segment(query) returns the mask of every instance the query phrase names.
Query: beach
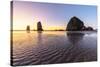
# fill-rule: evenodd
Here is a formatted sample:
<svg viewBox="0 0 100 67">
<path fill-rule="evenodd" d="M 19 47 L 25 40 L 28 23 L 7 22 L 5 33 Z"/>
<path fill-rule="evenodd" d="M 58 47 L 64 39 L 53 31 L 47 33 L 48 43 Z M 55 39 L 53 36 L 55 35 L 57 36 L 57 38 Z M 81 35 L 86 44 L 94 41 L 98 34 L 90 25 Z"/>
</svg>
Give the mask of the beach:
<svg viewBox="0 0 100 67">
<path fill-rule="evenodd" d="M 14 47 L 10 49 L 12 49 L 12 57 L 11 55 L 12 59 L 11 60 L 13 65 L 15 66 L 26 65 L 32 65 L 43 64 L 47 64 L 64 63 L 77 62 L 81 62 L 96 61 L 97 59 L 97 32 L 95 31 L 75 31 L 71 32 L 65 31 L 40 31 L 42 32 L 32 31 L 29 32 L 25 31 L 13 31 L 12 34 L 12 42 L 11 46 Z"/>
</svg>

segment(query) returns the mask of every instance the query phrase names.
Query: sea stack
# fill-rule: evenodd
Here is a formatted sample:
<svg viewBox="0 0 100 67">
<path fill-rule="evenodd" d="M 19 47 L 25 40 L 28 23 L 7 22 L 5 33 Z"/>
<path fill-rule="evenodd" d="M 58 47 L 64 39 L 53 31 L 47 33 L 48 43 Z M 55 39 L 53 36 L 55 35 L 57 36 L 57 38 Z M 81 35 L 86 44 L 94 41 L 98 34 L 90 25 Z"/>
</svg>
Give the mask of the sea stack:
<svg viewBox="0 0 100 67">
<path fill-rule="evenodd" d="M 71 18 L 68 23 L 66 29 L 66 31 L 81 31 L 84 26 L 83 20 L 82 22 L 79 18 L 78 18 L 75 16 Z"/>
<path fill-rule="evenodd" d="M 86 27 L 82 30 L 85 31 L 94 31 L 94 29 L 90 26 Z"/>
<path fill-rule="evenodd" d="M 40 21 L 37 23 L 37 31 L 43 31 L 42 25 Z"/>
<path fill-rule="evenodd" d="M 26 31 L 30 31 L 30 26 L 28 25 L 27 24 Z"/>
</svg>

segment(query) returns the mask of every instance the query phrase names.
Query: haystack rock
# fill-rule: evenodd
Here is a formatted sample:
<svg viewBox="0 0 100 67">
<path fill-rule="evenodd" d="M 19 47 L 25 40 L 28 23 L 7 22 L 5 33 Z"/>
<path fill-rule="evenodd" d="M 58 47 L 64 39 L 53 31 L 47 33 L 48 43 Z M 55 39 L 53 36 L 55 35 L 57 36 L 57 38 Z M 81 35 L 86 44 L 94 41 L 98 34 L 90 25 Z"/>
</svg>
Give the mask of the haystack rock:
<svg viewBox="0 0 100 67">
<path fill-rule="evenodd" d="M 81 31 L 84 26 L 83 20 L 82 22 L 79 18 L 78 18 L 75 16 L 71 18 L 67 25 L 66 30 L 69 31 Z"/>
<path fill-rule="evenodd" d="M 37 23 L 37 31 L 43 31 L 42 25 L 40 21 Z"/>
</svg>

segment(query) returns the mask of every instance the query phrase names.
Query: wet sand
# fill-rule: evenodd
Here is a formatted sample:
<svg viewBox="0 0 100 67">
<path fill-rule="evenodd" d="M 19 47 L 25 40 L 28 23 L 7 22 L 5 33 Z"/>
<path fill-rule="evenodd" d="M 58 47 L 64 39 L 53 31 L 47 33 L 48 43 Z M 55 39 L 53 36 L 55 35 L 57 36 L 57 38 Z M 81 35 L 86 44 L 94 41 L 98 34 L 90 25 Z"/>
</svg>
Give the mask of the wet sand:
<svg viewBox="0 0 100 67">
<path fill-rule="evenodd" d="M 51 31 L 37 32 L 33 31 L 29 32 L 23 31 L 13 31 L 13 44 L 10 44 L 13 46 L 12 51 L 13 49 L 12 54 L 11 58 L 12 56 L 11 62 L 12 60 L 12 65 L 16 66 L 23 65 L 32 65 L 43 64 L 47 64 L 64 63 L 77 62 L 81 62 L 96 61 L 97 59 L 97 32 L 86 31 L 82 32 L 74 32 L 58 31 Z"/>
</svg>

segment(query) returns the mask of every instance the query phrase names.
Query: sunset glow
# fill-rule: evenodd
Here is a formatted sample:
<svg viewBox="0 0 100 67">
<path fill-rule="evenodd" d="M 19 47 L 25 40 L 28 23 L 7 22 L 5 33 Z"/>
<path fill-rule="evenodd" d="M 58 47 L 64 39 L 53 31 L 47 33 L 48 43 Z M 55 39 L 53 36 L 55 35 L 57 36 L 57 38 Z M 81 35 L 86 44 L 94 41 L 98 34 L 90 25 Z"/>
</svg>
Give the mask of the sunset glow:
<svg viewBox="0 0 100 67">
<path fill-rule="evenodd" d="M 58 4 L 42 3 L 27 2 L 15 1 L 13 3 L 13 30 L 25 30 L 27 25 L 29 25 L 31 29 L 32 30 L 36 30 L 37 28 L 37 22 L 40 21 L 41 21 L 42 25 L 44 30 L 54 30 L 61 29 L 65 30 L 68 22 L 69 21 L 71 17 L 76 16 L 82 20 L 83 20 L 86 26 L 88 25 L 89 26 L 93 26 L 91 27 L 97 28 L 97 13 L 96 15 L 97 9 L 95 7 L 97 6 L 90 6 L 74 5 L 62 4 Z"/>
</svg>

